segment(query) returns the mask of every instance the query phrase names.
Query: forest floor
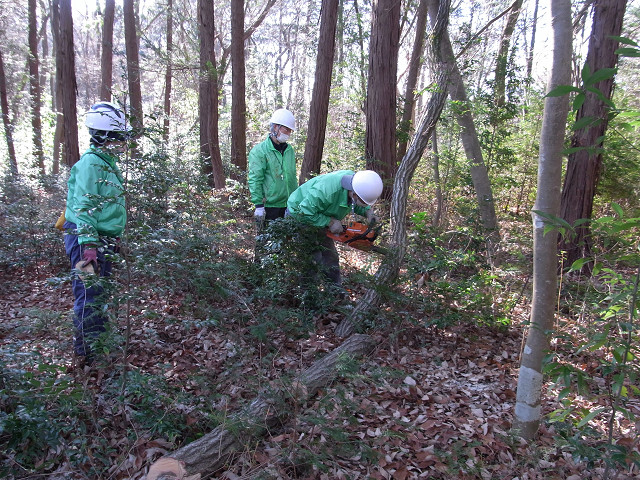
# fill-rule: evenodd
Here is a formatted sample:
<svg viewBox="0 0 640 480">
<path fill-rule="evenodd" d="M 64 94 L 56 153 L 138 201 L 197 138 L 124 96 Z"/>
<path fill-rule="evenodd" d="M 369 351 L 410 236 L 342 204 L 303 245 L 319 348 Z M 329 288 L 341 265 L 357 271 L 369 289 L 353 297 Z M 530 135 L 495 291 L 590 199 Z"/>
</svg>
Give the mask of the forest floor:
<svg viewBox="0 0 640 480">
<path fill-rule="evenodd" d="M 377 345 L 373 353 L 293 413 L 293 420 L 262 438 L 256 439 L 211 478 L 401 479 L 416 478 L 451 479 L 577 479 L 601 478 L 602 466 L 574 460 L 570 450 L 555 443 L 553 425 L 544 423 L 534 444 L 528 445 L 510 434 L 523 333 L 528 314 L 527 297 L 512 310 L 509 327 L 482 327 L 468 322 L 440 329 L 420 320 L 410 311 L 394 312 L 404 320 L 372 333 Z M 74 435 L 83 436 L 84 464 L 68 461 L 43 474 L 30 476 L 16 469 L 15 478 L 65 478 L 142 479 L 150 463 L 179 446 L 180 437 L 171 431 L 170 421 L 183 423 L 193 440 L 252 399 L 263 386 L 299 372 L 341 343 L 333 331 L 344 316 L 344 304 L 314 317 L 309 333 L 297 339 L 278 328 L 256 341 L 256 312 L 233 296 L 222 299 L 216 306 L 220 322 L 196 321 L 189 313 L 184 296 L 158 295 L 151 284 L 132 302 L 128 317 L 130 332 L 126 361 L 114 351 L 90 370 L 72 369 L 70 317 L 72 298 L 69 285 L 55 286 L 48 280 L 61 273 L 47 262 L 25 270 L 0 271 L 0 351 L 39 352 L 39 363 L 63 366 L 56 375 L 80 385 L 88 406 L 92 409 L 89 431 L 72 433 L 55 449 L 42 453 L 42 463 L 57 456 L 61 448 L 74 450 Z M 360 252 L 342 251 L 342 263 L 346 274 L 364 265 Z M 545 391 L 543 414 L 557 408 L 556 391 Z M 167 412 L 142 429 L 139 418 L 161 408 Z M 149 389 L 165 390 L 163 401 L 149 400 Z M 617 479 L 640 478 L 634 469 L 618 474 Z M 39 370 L 36 364 L 22 366 L 37 377 Z M 356 286 L 350 294 L 354 303 L 362 291 Z M 162 379 L 162 388 L 144 378 Z M 127 328 L 126 318 L 117 327 L 123 333 Z M 429 295 L 429 285 L 423 285 L 420 294 Z M 125 363 L 129 378 L 122 384 Z M 124 398 L 116 393 L 119 388 L 128 393 Z M 283 324 L 298 320 L 282 317 Z"/>
</svg>

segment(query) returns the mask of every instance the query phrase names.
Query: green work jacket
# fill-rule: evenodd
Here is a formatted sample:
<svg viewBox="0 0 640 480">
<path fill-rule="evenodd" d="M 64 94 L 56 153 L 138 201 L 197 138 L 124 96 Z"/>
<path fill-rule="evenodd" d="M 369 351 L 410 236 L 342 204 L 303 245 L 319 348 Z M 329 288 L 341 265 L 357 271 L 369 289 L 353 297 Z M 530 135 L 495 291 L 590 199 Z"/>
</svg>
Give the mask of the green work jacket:
<svg viewBox="0 0 640 480">
<path fill-rule="evenodd" d="M 342 176 L 355 174 L 350 170 L 340 170 L 315 177 L 300 186 L 289 198 L 287 205 L 290 214 L 304 223 L 319 227 L 327 227 L 332 217 L 340 221 L 352 211 L 352 205 L 348 201 L 348 190 L 341 186 Z M 366 216 L 366 211 L 370 208 L 355 205 L 354 211 L 359 215 Z"/>
<path fill-rule="evenodd" d="M 116 237 L 121 235 L 125 227 L 127 217 L 122 182 L 122 177 L 114 156 L 102 151 L 92 145 L 71 168 L 68 184 L 67 206 L 65 212 L 65 219 L 76 224 L 79 244 L 98 243 L 99 236 Z"/>
<path fill-rule="evenodd" d="M 298 186 L 295 155 L 293 148 L 288 144 L 282 154 L 275 147 L 272 141 L 269 137 L 254 147 L 249 154 L 248 184 L 251 196 L 251 202 L 256 205 L 262 204 L 266 207 L 275 207 L 282 208 L 286 207 L 288 197 Z"/>
</svg>

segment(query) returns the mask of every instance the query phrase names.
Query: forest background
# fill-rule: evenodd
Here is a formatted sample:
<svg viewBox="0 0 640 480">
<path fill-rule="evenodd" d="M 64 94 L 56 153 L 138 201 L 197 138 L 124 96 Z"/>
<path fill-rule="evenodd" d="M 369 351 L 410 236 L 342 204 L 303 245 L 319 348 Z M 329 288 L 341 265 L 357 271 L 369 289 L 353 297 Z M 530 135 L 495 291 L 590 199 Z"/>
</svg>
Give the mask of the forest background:
<svg viewBox="0 0 640 480">
<path fill-rule="evenodd" d="M 552 66 L 551 6 L 568 1 L 454 2 L 446 12 L 434 1 L 232 1 L 16 2 L 0 0 L 0 91 L 5 141 L 0 143 L 0 277 L 1 350 L 0 412 L 1 471 L 8 478 L 141 478 L 160 456 L 185 460 L 188 473 L 243 478 L 637 478 L 640 465 L 638 438 L 637 324 L 639 191 L 637 44 L 640 11 L 635 1 L 571 1 L 572 50 L 569 82 L 553 94 L 570 96 L 562 170 L 584 172 L 586 177 L 563 176 L 562 207 L 548 212 L 535 207 L 546 95 Z M 247 151 L 266 136 L 269 115 L 280 106 L 294 111 L 298 127 L 293 137 L 302 181 L 312 175 L 342 168 L 376 168 L 386 181 L 380 244 L 392 247 L 387 257 L 340 248 L 349 296 L 341 302 L 325 294 L 324 285 L 311 292 L 300 289 L 299 276 L 305 267 L 304 243 L 290 222 L 277 223 L 266 238 L 275 253 L 253 263 L 254 228 L 245 175 Z M 138 135 L 120 164 L 126 176 L 129 222 L 124 240 L 129 252 L 119 260 L 110 314 L 114 328 L 104 340 L 102 362 L 91 371 L 73 370 L 70 355 L 70 276 L 60 233 L 51 227 L 64 207 L 68 169 L 89 144 L 81 114 L 100 98 L 123 104 Z M 531 331 L 543 332 L 538 418 L 531 434 L 516 430 L 519 365 Z M 532 211 L 544 221 L 547 239 L 559 234 L 559 269 L 545 268 L 557 284 L 542 300 L 553 309 L 548 327 L 528 329 L 536 319 Z M 612 64 L 585 68 L 593 40 L 611 50 Z M 213 434 L 231 441 L 228 450 L 212 444 L 193 461 L 189 446 Z M 434 113 L 441 71 L 456 72 L 447 82 L 449 99 Z M 255 409 L 265 397 L 280 413 L 254 425 Z M 598 118 L 581 114 L 581 107 L 595 101 L 604 107 Z M 416 162 L 404 185 L 398 174 L 412 157 Z M 577 133 L 603 128 L 599 134 L 580 145 Z M 602 23 L 615 38 L 599 37 Z M 112 41 L 105 37 L 113 13 Z M 437 18 L 447 20 L 446 34 L 438 26 Z"/>
</svg>

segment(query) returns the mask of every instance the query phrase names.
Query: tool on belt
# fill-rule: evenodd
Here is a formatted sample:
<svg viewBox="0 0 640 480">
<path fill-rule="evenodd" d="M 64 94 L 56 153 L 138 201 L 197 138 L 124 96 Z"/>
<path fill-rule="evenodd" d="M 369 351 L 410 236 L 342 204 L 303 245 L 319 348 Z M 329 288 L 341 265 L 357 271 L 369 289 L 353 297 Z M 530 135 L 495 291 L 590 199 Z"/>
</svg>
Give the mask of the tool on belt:
<svg viewBox="0 0 640 480">
<path fill-rule="evenodd" d="M 387 253 L 386 249 L 373 244 L 377 237 L 382 225 L 369 225 L 354 221 L 343 227 L 343 232 L 339 234 L 334 234 L 328 231 L 326 235 L 336 241 L 357 249 L 367 252 L 371 251 L 383 254 Z"/>
</svg>

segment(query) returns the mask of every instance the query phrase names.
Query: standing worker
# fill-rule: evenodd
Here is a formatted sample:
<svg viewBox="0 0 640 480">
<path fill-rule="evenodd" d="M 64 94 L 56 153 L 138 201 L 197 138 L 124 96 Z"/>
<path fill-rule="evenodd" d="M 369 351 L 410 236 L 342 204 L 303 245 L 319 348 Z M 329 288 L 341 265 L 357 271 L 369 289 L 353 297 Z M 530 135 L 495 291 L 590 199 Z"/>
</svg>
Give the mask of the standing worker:
<svg viewBox="0 0 640 480">
<path fill-rule="evenodd" d="M 105 299 L 105 286 L 102 279 L 111 274 L 111 262 L 109 256 L 113 254 L 116 240 L 123 232 L 127 219 L 122 176 L 116 163 L 119 153 L 123 152 L 130 129 L 127 125 L 124 111 L 118 106 L 109 102 L 98 102 L 86 114 L 85 124 L 89 129 L 90 147 L 72 167 L 70 173 L 64 226 L 64 240 L 66 252 L 70 259 L 74 276 L 72 282 L 74 297 L 74 351 L 79 366 L 90 365 L 94 358 L 93 343 L 98 336 L 106 330 L 107 321 Z M 95 276 L 87 275 L 94 272 Z"/>
<path fill-rule="evenodd" d="M 339 258 L 335 245 L 334 240 L 326 235 L 327 230 L 335 234 L 343 233 L 342 219 L 350 213 L 355 213 L 367 218 L 369 223 L 379 220 L 371 207 L 379 198 L 383 189 L 383 184 L 380 177 L 376 172 L 369 170 L 360 171 L 356 173 L 350 170 L 341 170 L 315 177 L 303 184 L 289 197 L 288 204 L 289 213 L 302 223 L 316 227 L 316 248 L 313 253 L 314 261 L 324 268 L 326 277 L 337 287 L 341 287 L 341 277 L 339 264 Z"/>
<path fill-rule="evenodd" d="M 248 184 L 251 196 L 251 201 L 255 206 L 254 217 L 258 227 L 258 234 L 260 234 L 266 222 L 284 217 L 287 205 L 287 200 L 298 186 L 295 153 L 292 146 L 287 143 L 291 135 L 295 130 L 295 120 L 293 115 L 289 110 L 282 108 L 276 110 L 270 118 L 269 133 L 268 137 L 252 149 L 249 154 Z"/>
</svg>

